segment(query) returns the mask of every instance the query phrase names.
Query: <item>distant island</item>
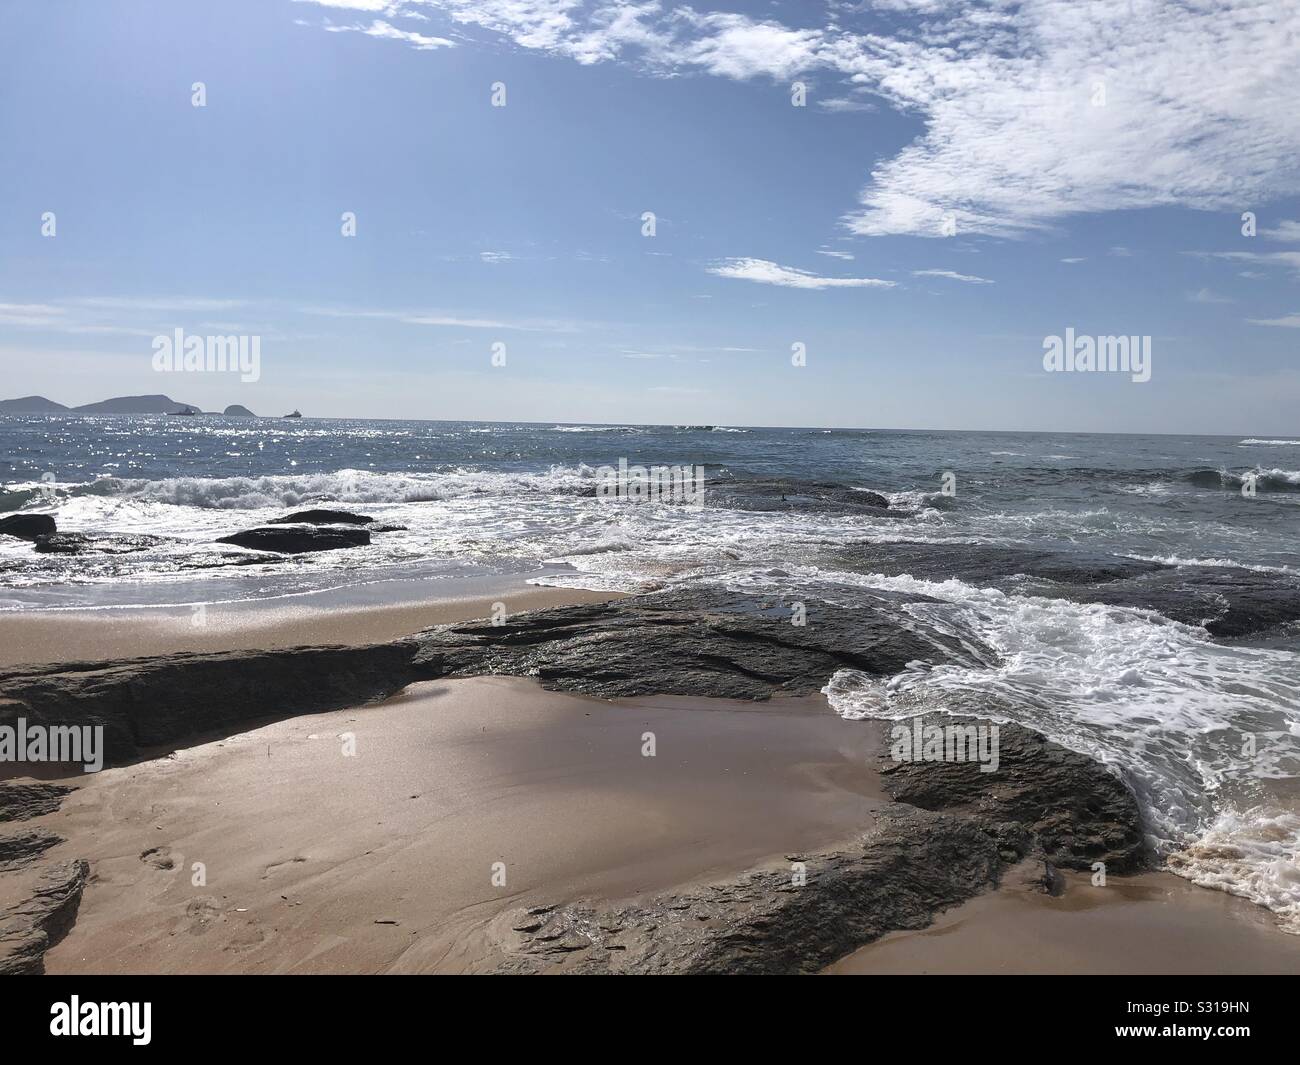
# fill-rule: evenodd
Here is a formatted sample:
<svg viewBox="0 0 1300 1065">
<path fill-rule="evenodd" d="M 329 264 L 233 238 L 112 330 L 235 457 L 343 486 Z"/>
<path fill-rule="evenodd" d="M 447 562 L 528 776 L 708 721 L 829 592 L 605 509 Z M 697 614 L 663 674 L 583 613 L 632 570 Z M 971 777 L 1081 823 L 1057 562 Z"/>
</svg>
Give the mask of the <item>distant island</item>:
<svg viewBox="0 0 1300 1065">
<path fill-rule="evenodd" d="M 100 402 L 71 407 L 56 402 L 41 396 L 31 396 L 0 401 L 0 414 L 46 414 L 69 413 L 94 414 L 153 414 L 186 415 L 217 414 L 202 411 L 196 406 L 175 401 L 165 394 L 115 397 Z M 225 408 L 222 415 L 233 417 L 257 417 L 250 409 L 238 404 L 234 404 Z"/>
</svg>

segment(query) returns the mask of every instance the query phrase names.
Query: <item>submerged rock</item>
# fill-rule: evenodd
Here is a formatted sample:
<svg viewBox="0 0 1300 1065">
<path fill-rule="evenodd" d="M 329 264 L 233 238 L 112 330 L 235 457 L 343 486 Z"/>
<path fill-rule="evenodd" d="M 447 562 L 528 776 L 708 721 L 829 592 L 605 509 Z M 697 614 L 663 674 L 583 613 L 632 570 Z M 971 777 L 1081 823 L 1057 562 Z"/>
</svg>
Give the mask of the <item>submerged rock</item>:
<svg viewBox="0 0 1300 1065">
<path fill-rule="evenodd" d="M 369 545 L 370 533 L 366 530 L 348 527 L 300 525 L 285 525 L 274 527 L 260 527 L 219 538 L 215 541 L 256 550 L 292 554 Z"/>
<path fill-rule="evenodd" d="M 56 534 L 57 528 L 55 520 L 50 514 L 14 514 L 0 518 L 0 534 L 27 540 L 34 540 L 40 536 Z"/>
<path fill-rule="evenodd" d="M 706 481 L 705 505 L 752 511 L 852 512 L 888 509 L 890 501 L 880 493 L 834 482 L 819 482 L 790 479 L 758 479 Z"/>
<path fill-rule="evenodd" d="M 76 554 L 94 553 L 111 554 L 132 553 L 156 547 L 167 542 L 166 538 L 148 535 L 103 535 L 95 536 L 79 533 L 56 533 L 37 537 L 35 541 L 35 551 L 43 553 Z"/>
<path fill-rule="evenodd" d="M 1245 637 L 1300 618 L 1300 580 L 1291 575 L 1226 566 L 1176 565 L 1112 555 L 953 541 L 940 543 L 860 543 L 834 549 L 823 556 L 828 566 L 858 572 L 909 576 L 937 582 L 955 578 L 971 584 L 1017 593 L 1154 611 L 1172 620 L 1203 627 L 1214 637 Z"/>
</svg>

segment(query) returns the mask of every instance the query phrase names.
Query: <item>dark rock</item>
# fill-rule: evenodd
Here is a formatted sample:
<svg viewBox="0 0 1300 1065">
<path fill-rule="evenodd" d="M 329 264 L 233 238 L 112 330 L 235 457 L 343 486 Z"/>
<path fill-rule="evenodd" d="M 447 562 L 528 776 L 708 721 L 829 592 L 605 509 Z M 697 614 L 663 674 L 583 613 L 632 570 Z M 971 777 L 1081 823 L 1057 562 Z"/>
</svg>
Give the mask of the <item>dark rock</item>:
<svg viewBox="0 0 1300 1065">
<path fill-rule="evenodd" d="M 366 530 L 348 527 L 320 527 L 308 525 L 285 525 L 274 527 L 259 527 L 217 539 L 217 543 L 225 543 L 256 550 L 293 554 L 369 545 L 370 533 Z"/>
<path fill-rule="evenodd" d="M 1288 574 L 1255 571 L 1235 567 L 1180 566 L 1168 568 L 1140 579 L 1118 583 L 1091 590 L 1084 596 L 1073 590 L 1066 590 L 1061 597 L 1079 601 L 1150 610 L 1176 621 L 1204 627 L 1210 635 L 1222 638 L 1246 637 L 1300 619 L 1300 580 Z"/>
<path fill-rule="evenodd" d="M 809 601 L 806 626 L 791 625 L 791 609 L 760 597 L 707 588 L 629 597 L 611 602 L 530 612 L 512 616 L 499 625 L 486 622 L 447 625 L 416 635 L 421 647 L 419 659 L 447 675 L 467 676 L 488 673 L 538 677 L 545 687 L 608 697 L 673 694 L 750 699 L 816 693 L 838 669 L 851 668 L 877 675 L 893 675 L 914 660 L 994 663 L 994 653 L 904 617 L 901 604 L 930 601 L 911 596 L 866 596 L 860 607 L 837 607 Z"/>
<path fill-rule="evenodd" d="M 233 417 L 257 417 L 252 411 L 243 405 L 233 404 L 226 407 L 223 412 L 224 416 Z"/>
<path fill-rule="evenodd" d="M 908 575 L 918 579 L 940 582 L 954 578 L 978 585 L 996 584 L 1018 575 L 1038 578 L 1073 585 L 1090 585 L 1118 580 L 1164 569 L 1163 564 L 1103 554 L 1075 553 L 989 544 L 949 541 L 941 543 L 903 542 L 851 544 L 832 552 L 835 564 L 858 572 L 878 573 L 891 576 Z"/>
<path fill-rule="evenodd" d="M 601 909 L 580 903 L 556 908 L 534 932 L 519 910 L 508 912 L 488 926 L 501 953 L 488 964 L 492 971 L 518 973 L 733 974 L 811 974 L 886 932 L 927 927 L 937 911 L 970 898 L 995 884 L 1001 866 L 994 841 L 969 819 L 891 805 L 859 845 L 805 858 L 807 882 L 797 887 L 789 869 L 751 872 L 733 882 Z M 578 952 L 574 948 L 580 940 L 588 949 Z"/>
<path fill-rule="evenodd" d="M 359 515 L 345 511 L 325 509 L 310 509 L 292 513 L 286 516 L 269 520 L 268 525 L 299 523 L 315 525 L 332 524 L 349 524 L 362 525 L 371 523 L 375 520 L 369 516 Z"/>
<path fill-rule="evenodd" d="M 35 551 L 43 553 L 74 554 L 96 553 L 105 554 L 123 554 L 147 550 L 168 542 L 167 538 L 148 535 L 107 535 L 95 536 L 79 533 L 55 533 L 37 537 L 35 541 Z"/>
<path fill-rule="evenodd" d="M 41 536 L 55 534 L 57 529 L 55 520 L 50 514 L 14 514 L 0 518 L 0 534 L 7 535 L 27 540 L 34 540 Z"/>
<path fill-rule="evenodd" d="M 70 860 L 50 866 L 37 881 L 29 898 L 0 912 L 0 975 L 43 973 L 45 952 L 60 940 L 74 924 L 89 870 L 88 862 L 82 860 Z"/>
<path fill-rule="evenodd" d="M 1242 568 L 1168 564 L 1108 555 L 957 542 L 931 543 L 857 543 L 826 552 L 826 564 L 851 571 L 889 575 L 908 574 L 919 579 L 938 581 L 956 578 L 972 584 L 995 587 L 1004 591 L 1154 611 L 1175 621 L 1204 627 L 1211 635 L 1225 638 L 1251 635 L 1300 618 L 1300 579 L 1288 574 L 1255 571 Z"/>
<path fill-rule="evenodd" d="M 70 786 L 50 783 L 34 783 L 24 784 L 8 782 L 0 784 L 0 822 L 23 821 L 57 811 L 60 807 L 64 797 L 76 789 Z M 0 716 L 6 723 L 18 714 L 6 716 L 6 711 L 12 710 L 12 705 L 0 705 Z"/>
<path fill-rule="evenodd" d="M 35 860 L 45 852 L 63 841 L 58 835 L 41 828 L 32 828 L 15 833 L 0 833 L 0 872 L 12 871 Z"/>
<path fill-rule="evenodd" d="M 885 789 L 893 799 L 922 809 L 969 814 L 992 826 L 1009 821 L 1028 836 L 1008 840 L 1011 849 L 1024 851 L 1027 846 L 1057 867 L 1084 869 L 1101 860 L 1112 873 L 1132 872 L 1143 867 L 1148 855 L 1135 799 L 1123 782 L 1093 759 L 1067 749 L 1020 725 L 998 724 L 998 769 L 985 773 L 976 761 L 892 761 L 887 748 L 882 754 L 880 769 Z M 975 719 L 945 715 L 927 715 L 921 723 L 945 728 L 989 724 Z"/>
<path fill-rule="evenodd" d="M 205 732 L 229 731 L 258 719 L 268 720 L 349 707 L 390 696 L 415 680 L 430 679 L 430 673 L 413 662 L 418 647 L 410 641 L 363 647 L 296 648 L 278 651 L 241 651 L 206 654 L 185 654 L 103 663 L 75 663 L 26 667 L 0 674 L 0 693 L 12 701 L 0 704 L 0 724 L 13 724 L 21 715 L 34 725 L 104 725 L 105 762 L 119 764 L 149 749 L 175 744 Z"/>
<path fill-rule="evenodd" d="M 889 507 L 889 500 L 879 493 L 834 482 L 819 482 L 790 479 L 759 479 L 706 480 L 704 497 L 705 505 L 752 511 L 848 512 L 881 510 Z"/>
</svg>

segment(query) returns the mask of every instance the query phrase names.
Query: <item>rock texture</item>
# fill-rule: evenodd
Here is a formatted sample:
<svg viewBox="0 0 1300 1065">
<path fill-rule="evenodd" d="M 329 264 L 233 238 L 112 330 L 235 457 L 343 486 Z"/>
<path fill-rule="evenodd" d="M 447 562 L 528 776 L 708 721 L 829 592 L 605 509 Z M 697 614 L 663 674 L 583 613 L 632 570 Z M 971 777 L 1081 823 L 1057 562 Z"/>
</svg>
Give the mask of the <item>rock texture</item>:
<svg viewBox="0 0 1300 1065">
<path fill-rule="evenodd" d="M 984 773 L 976 762 L 897 762 L 882 751 L 880 770 L 889 796 L 914 808 L 972 816 L 1005 845 L 1003 850 L 1038 855 L 1054 866 L 1087 870 L 1096 861 L 1104 862 L 1109 872 L 1121 874 L 1140 870 L 1147 860 L 1147 851 L 1134 798 L 1122 781 L 1088 757 L 1065 748 L 1020 725 L 1002 723 L 999 727 L 999 763 L 996 772 Z M 922 723 L 944 726 L 988 723 L 967 718 L 928 714 Z"/>
<path fill-rule="evenodd" d="M 897 674 L 912 660 L 994 662 L 992 651 L 905 619 L 899 603 L 928 601 L 921 597 L 879 595 L 868 605 L 850 608 L 807 602 L 807 625 L 795 626 L 790 607 L 762 597 L 701 588 L 625 598 L 609 603 L 536 611 L 509 618 L 499 625 L 488 622 L 447 625 L 418 635 L 420 662 L 438 674 L 464 676 L 491 673 L 538 677 L 546 687 L 607 697 L 671 694 L 749 699 L 816 693 L 837 669 L 850 668 L 877 675 Z"/>
<path fill-rule="evenodd" d="M 8 833 L 0 833 L 0 872 L 12 871 L 33 861 L 39 857 L 46 851 L 62 842 L 62 838 L 41 828 L 32 828 Z"/>
<path fill-rule="evenodd" d="M 304 524 L 254 528 L 220 538 L 215 542 L 231 544 L 256 550 L 292 554 L 369 545 L 370 533 L 366 530 L 347 527 L 329 526 L 321 527 Z"/>
<path fill-rule="evenodd" d="M 49 783 L 8 783 L 0 783 L 0 822 L 24 821 L 58 810 L 65 795 L 76 789 L 64 785 Z M 0 715 L 12 708 L 7 706 L 0 706 Z"/>
<path fill-rule="evenodd" d="M 88 863 L 78 859 L 61 862 L 48 867 L 37 880 L 30 897 L 0 912 L 0 975 L 43 974 L 45 952 L 62 938 L 74 923 L 89 871 Z"/>
<path fill-rule="evenodd" d="M 429 671 L 415 663 L 416 644 L 400 642 L 366 647 L 297 648 L 282 651 L 187 654 L 105 663 L 69 664 L 27 667 L 0 674 L 0 693 L 12 701 L 0 704 L 0 724 L 9 724 L 22 715 L 30 724 L 103 725 L 107 763 L 122 763 L 147 751 L 189 739 L 203 733 L 244 727 L 248 722 L 347 707 L 390 696 L 413 681 L 430 677 Z"/>
</svg>

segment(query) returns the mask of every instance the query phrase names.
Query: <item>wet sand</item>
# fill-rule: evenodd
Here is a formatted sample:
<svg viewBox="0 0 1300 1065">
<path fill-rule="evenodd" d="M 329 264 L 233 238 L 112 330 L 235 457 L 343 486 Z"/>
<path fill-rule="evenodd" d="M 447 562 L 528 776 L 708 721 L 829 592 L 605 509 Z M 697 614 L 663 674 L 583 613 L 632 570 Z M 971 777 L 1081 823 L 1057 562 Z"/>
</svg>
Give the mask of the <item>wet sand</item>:
<svg viewBox="0 0 1300 1065">
<path fill-rule="evenodd" d="M 329 645 L 355 646 L 390 641 L 439 624 L 491 617 L 494 603 L 501 602 L 508 613 L 611 600 L 620 596 L 614 592 L 516 585 L 489 595 L 373 606 L 340 606 L 312 597 L 208 605 L 201 613 L 189 606 L 107 610 L 91 612 L 0 612 L 0 667 L 54 662 L 103 661 L 161 655 L 179 651 L 205 652 Z"/>
<path fill-rule="evenodd" d="M 1059 897 L 1011 889 L 988 893 L 940 915 L 930 927 L 922 931 L 891 933 L 826 969 L 828 975 L 1019 974 L 1160 975 L 1243 974 L 1300 974 L 1300 937 L 1277 931 L 1272 915 L 1245 900 L 1202 888 L 1167 872 L 1109 879 L 1105 887 L 1094 887 L 1088 875 L 1068 873 L 1066 891 Z"/>
<path fill-rule="evenodd" d="M 782 855 L 843 840 L 866 827 L 882 799 L 870 761 L 875 732 L 832 715 L 820 697 L 760 704 L 674 698 L 609 702 L 546 692 L 532 682 L 511 677 L 417 684 L 401 696 L 377 706 L 290 719 L 155 760 L 82 778 L 60 812 L 38 822 L 68 839 L 49 858 L 87 857 L 93 872 L 73 931 L 45 957 L 49 973 L 236 972 L 452 972 L 472 970 L 485 951 L 483 925 L 506 907 L 587 896 L 621 898 L 736 872 Z M 643 757 L 644 733 L 654 732 L 656 756 Z M 504 862 L 505 886 L 492 883 L 495 862 Z M 355 736 L 355 757 L 343 754 L 347 733 Z M 202 863 L 206 885 L 194 884 L 196 862 Z"/>
</svg>

